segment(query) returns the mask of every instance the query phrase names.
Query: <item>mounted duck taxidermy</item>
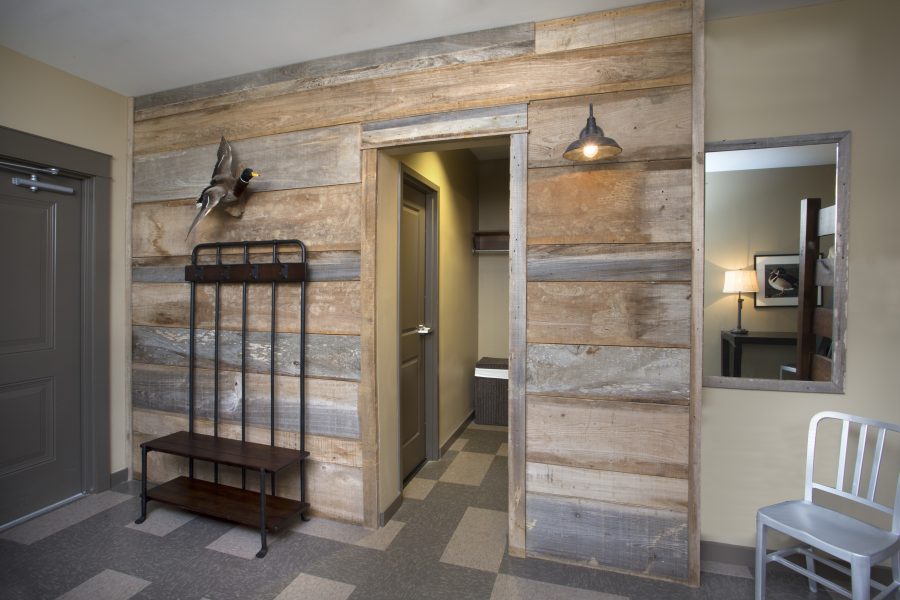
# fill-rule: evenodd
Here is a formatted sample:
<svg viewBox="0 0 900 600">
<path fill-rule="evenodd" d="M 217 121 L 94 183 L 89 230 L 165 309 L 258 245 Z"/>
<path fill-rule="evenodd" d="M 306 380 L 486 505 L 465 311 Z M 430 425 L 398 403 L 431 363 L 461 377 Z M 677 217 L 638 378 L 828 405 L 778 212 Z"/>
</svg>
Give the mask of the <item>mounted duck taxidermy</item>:
<svg viewBox="0 0 900 600">
<path fill-rule="evenodd" d="M 217 154 L 217 158 L 210 183 L 201 193 L 196 203 L 199 210 L 186 235 L 186 240 L 198 223 L 218 206 L 232 216 L 239 218 L 243 215 L 246 202 L 245 192 L 252 178 L 257 177 L 258 173 L 249 168 L 243 168 L 239 175 L 235 176 L 232 167 L 232 160 L 233 152 L 230 144 L 222 136 Z"/>
</svg>

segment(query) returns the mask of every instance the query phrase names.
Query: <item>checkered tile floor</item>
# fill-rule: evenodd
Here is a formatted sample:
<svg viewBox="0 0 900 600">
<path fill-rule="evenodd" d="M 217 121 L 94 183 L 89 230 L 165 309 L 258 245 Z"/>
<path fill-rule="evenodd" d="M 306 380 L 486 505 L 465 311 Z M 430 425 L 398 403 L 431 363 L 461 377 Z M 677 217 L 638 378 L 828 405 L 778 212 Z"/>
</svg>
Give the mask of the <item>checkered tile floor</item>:
<svg viewBox="0 0 900 600">
<path fill-rule="evenodd" d="M 427 463 L 404 489 L 404 504 L 386 527 L 376 531 L 315 517 L 269 539 L 269 554 L 263 559 L 253 558 L 259 543 L 257 532 L 150 502 L 148 520 L 139 526 L 132 523 L 139 513 L 138 482 L 88 497 L 0 533 L 0 599 L 110 599 L 260 600 L 492 599 L 618 600 L 623 599 L 752 599 L 753 583 L 748 568 L 731 565 L 705 563 L 700 589 L 541 560 L 512 558 L 506 553 L 507 452 L 505 429 L 471 425 L 440 461 Z M 809 595 L 801 578 L 770 569 L 768 599 L 831 598 L 828 594 Z"/>
</svg>

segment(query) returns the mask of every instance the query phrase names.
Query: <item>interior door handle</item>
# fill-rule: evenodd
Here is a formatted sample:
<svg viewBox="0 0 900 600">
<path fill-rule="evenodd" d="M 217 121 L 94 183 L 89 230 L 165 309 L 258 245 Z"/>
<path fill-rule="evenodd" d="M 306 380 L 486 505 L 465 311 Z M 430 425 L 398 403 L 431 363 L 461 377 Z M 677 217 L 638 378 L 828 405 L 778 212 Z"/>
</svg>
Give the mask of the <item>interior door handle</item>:
<svg viewBox="0 0 900 600">
<path fill-rule="evenodd" d="M 433 329 L 423 324 L 419 324 L 417 328 L 417 333 L 420 335 L 427 335 L 433 332 Z"/>
</svg>

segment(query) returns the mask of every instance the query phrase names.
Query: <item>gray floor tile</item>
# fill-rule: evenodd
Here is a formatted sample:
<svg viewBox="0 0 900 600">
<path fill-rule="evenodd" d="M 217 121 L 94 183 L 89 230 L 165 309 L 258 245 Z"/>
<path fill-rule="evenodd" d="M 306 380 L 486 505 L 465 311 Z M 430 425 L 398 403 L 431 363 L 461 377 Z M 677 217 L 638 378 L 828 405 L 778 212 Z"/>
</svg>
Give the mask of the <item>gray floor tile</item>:
<svg viewBox="0 0 900 600">
<path fill-rule="evenodd" d="M 448 450 L 453 451 L 462 451 L 465 447 L 469 440 L 466 438 L 460 437 L 455 440 Z"/>
<path fill-rule="evenodd" d="M 460 452 L 446 470 L 440 477 L 441 482 L 475 486 L 479 486 L 488 470 L 492 461 L 494 460 L 494 455 L 469 452 Z"/>
<path fill-rule="evenodd" d="M 508 426 L 496 425 L 492 425 L 478 424 L 473 422 L 469 425 L 467 429 L 472 430 L 478 430 L 500 432 L 508 432 Z"/>
<path fill-rule="evenodd" d="M 401 521 L 395 519 L 390 521 L 382 528 L 375 530 L 367 529 L 361 526 L 337 522 L 321 518 L 315 518 L 308 522 L 302 522 L 294 526 L 290 530 L 306 535 L 310 535 L 367 548 L 383 551 L 387 549 L 404 525 Z"/>
<path fill-rule="evenodd" d="M 245 559 L 251 559 L 255 558 L 261 547 L 260 531 L 258 530 L 243 526 L 236 526 L 226 533 L 205 547 L 208 549 Z M 277 535 L 267 534 L 267 544 L 270 552 L 274 541 L 277 541 Z"/>
<path fill-rule="evenodd" d="M 166 506 L 158 505 L 154 506 L 153 503 L 149 503 L 146 521 L 138 525 L 131 519 L 126 526 L 131 529 L 158 536 L 166 536 L 176 529 L 194 519 L 196 515 L 190 512 Z"/>
<path fill-rule="evenodd" d="M 441 562 L 497 573 L 502 561 L 506 547 L 508 524 L 507 513 L 469 507 L 455 531 L 441 558 Z"/>
<path fill-rule="evenodd" d="M 150 582 L 114 570 L 106 569 L 59 597 L 58 600 L 127 600 L 148 586 Z"/>
<path fill-rule="evenodd" d="M 89 495 L 70 504 L 21 524 L 1 534 L 0 539 L 10 540 L 22 544 L 29 545 L 44 539 L 69 527 L 104 511 L 109 508 L 132 498 L 131 496 L 112 491 L 106 491 L 101 493 Z"/>
<path fill-rule="evenodd" d="M 416 477 L 404 487 L 403 493 L 404 499 L 408 498 L 416 500 L 425 500 L 436 483 L 434 480 L 425 479 Z"/>
<path fill-rule="evenodd" d="M 565 586 L 526 579 L 508 575 L 499 574 L 495 583 L 490 600 L 628 600 L 624 597 L 616 595 Z"/>
<path fill-rule="evenodd" d="M 701 561 L 701 571 L 704 572 L 743 578 L 748 579 L 753 579 L 753 576 L 749 568 L 743 565 L 738 565 L 727 563 L 712 561 Z"/>
<path fill-rule="evenodd" d="M 307 574 L 301 573 L 274 600 L 346 600 L 353 592 L 356 586 Z"/>
</svg>

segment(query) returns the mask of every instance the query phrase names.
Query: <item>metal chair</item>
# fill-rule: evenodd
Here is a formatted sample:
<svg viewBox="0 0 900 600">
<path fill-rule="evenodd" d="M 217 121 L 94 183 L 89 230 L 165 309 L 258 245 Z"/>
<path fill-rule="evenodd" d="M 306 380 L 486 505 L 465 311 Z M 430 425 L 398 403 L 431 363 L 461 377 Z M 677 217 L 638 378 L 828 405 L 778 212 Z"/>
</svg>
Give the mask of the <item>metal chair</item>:
<svg viewBox="0 0 900 600">
<path fill-rule="evenodd" d="M 821 412 L 812 417 L 809 429 L 804 499 L 788 501 L 761 508 L 757 514 L 755 600 L 763 600 L 765 595 L 766 566 L 770 562 L 776 562 L 808 578 L 810 591 L 816 592 L 818 583 L 852 600 L 869 600 L 872 587 L 880 592 L 873 600 L 885 599 L 900 586 L 900 479 L 887 491 L 893 493 L 892 505 L 881 504 L 876 498 L 887 434 L 893 432 L 900 434 L 900 426 L 837 412 Z M 817 431 L 821 423 L 831 420 L 841 421 L 840 449 L 834 487 L 813 481 Z M 846 514 L 812 503 L 813 489 L 833 495 L 853 505 L 859 505 L 891 516 L 891 531 L 871 525 Z M 766 553 L 766 536 L 769 529 L 783 533 L 800 542 L 799 546 Z M 815 573 L 815 562 L 821 562 L 851 577 L 851 591 Z M 890 557 L 894 582 L 886 586 L 871 580 L 871 567 Z M 791 561 L 787 557 L 799 554 L 805 555 L 806 568 Z M 850 564 L 849 569 L 831 558 L 823 557 L 820 552 Z M 851 449 L 853 433 L 857 434 L 856 448 Z M 855 460 L 851 475 L 846 467 Z M 874 447 L 870 442 L 874 437 Z"/>
</svg>

